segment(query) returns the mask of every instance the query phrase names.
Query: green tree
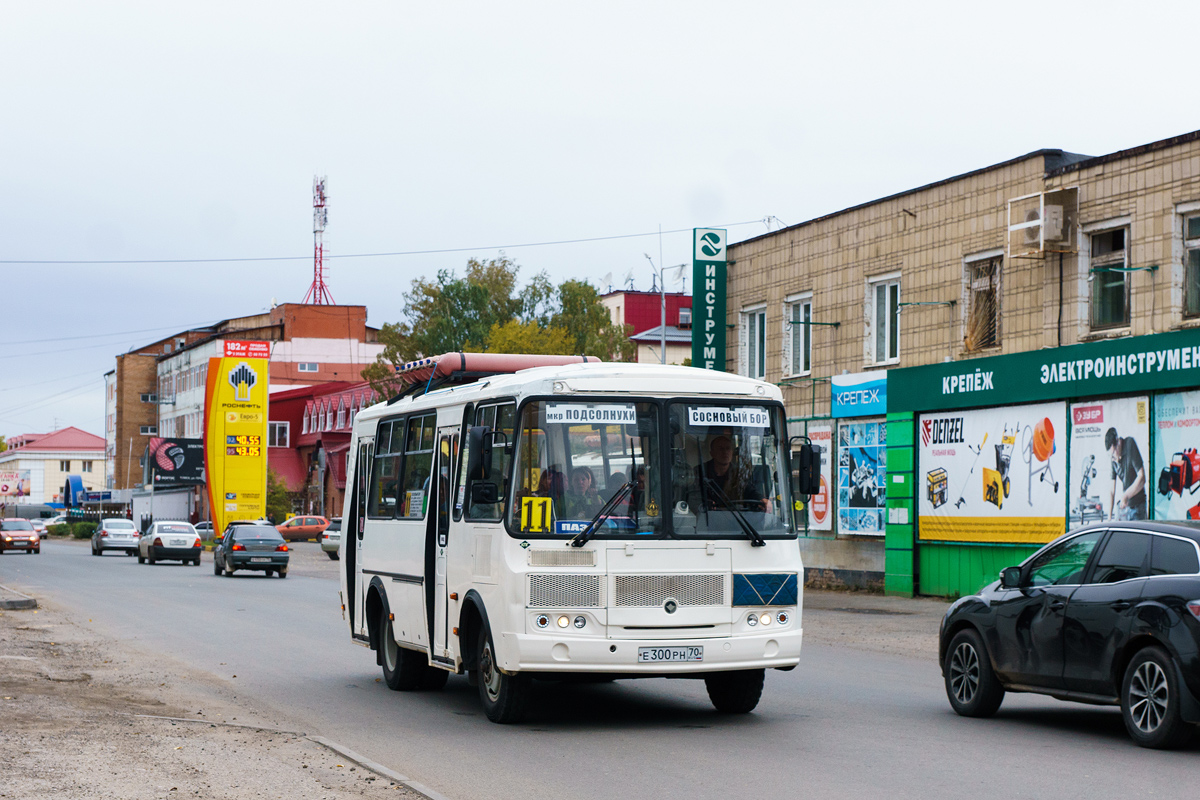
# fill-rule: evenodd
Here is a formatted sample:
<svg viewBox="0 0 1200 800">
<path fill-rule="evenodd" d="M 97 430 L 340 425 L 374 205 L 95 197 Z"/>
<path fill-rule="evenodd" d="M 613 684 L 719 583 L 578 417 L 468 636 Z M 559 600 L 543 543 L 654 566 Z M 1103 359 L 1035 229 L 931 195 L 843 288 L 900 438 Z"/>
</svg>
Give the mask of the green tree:
<svg viewBox="0 0 1200 800">
<path fill-rule="evenodd" d="M 610 314 L 600 301 L 598 290 L 586 281 L 568 280 L 559 285 L 557 310 L 550 320 L 552 325 L 564 328 L 571 336 L 574 344 L 572 353 L 595 356 L 607 361 L 631 361 L 636 352 L 636 345 L 628 339 L 633 326 L 617 326 L 611 320 Z"/>
<path fill-rule="evenodd" d="M 0 452 L 3 452 L 7 450 L 6 436 L 0 434 Z"/>
<path fill-rule="evenodd" d="M 273 469 L 268 468 L 267 481 L 266 515 L 277 523 L 281 523 L 286 519 L 292 508 L 292 494 L 288 489 L 287 485 Z"/>
<path fill-rule="evenodd" d="M 550 326 L 542 328 L 535 321 L 523 322 L 514 319 L 504 323 L 496 323 L 489 332 L 486 343 L 486 352 L 495 353 L 561 354 L 568 355 L 573 353 L 573 342 L 567 331 L 561 328 Z"/>
</svg>

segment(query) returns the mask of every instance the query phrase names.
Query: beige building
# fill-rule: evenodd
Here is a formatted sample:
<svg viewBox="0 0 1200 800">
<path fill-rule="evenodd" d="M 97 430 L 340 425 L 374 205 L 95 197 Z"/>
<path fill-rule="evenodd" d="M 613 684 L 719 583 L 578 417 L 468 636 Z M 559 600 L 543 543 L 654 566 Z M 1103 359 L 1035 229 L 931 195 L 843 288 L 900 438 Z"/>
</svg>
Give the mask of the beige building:
<svg viewBox="0 0 1200 800">
<path fill-rule="evenodd" d="M 728 369 L 781 384 L 793 433 L 818 422 L 840 429 L 848 420 L 831 420 L 830 380 L 845 373 L 882 373 L 898 368 L 970 360 L 1200 327 L 1200 135 L 1200 131 L 1096 158 L 1047 149 L 838 212 L 729 246 L 728 278 Z M 842 527 L 836 492 L 834 526 L 807 543 L 810 567 L 882 576 L 884 569 L 884 525 L 870 532 Z M 882 425 L 882 415 L 862 421 Z"/>
<path fill-rule="evenodd" d="M 104 487 L 104 439 L 74 427 L 69 427 L 47 434 L 22 434 L 8 439 L 9 448 L 0 454 L 0 473 L 21 475 L 22 485 L 29 488 L 20 495 L 0 497 L 0 503 L 33 504 L 61 504 L 65 503 L 64 486 L 73 481 L 75 490 L 97 491 Z"/>
</svg>

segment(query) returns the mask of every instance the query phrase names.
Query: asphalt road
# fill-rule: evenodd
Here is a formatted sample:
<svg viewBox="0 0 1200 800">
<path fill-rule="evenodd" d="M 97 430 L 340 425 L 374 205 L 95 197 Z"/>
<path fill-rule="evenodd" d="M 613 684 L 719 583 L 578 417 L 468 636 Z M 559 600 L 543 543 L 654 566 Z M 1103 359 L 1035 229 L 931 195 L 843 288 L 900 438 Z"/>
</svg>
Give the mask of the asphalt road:
<svg viewBox="0 0 1200 800">
<path fill-rule="evenodd" d="M 162 564 L 152 567 L 115 554 L 92 558 L 85 543 L 46 541 L 41 556 L 0 555 L 0 582 L 76 610 L 113 635 L 176 658 L 227 682 L 230 691 L 275 709 L 305 731 L 329 737 L 456 800 L 528 800 L 532 797 L 595 798 L 652 796 L 658 798 L 819 797 L 959 798 L 972 795 L 1011 798 L 1182 797 L 1194 786 L 1200 744 L 1180 752 L 1153 752 L 1132 746 L 1116 709 L 1067 704 L 1036 696 L 1009 695 L 996 718 L 984 721 L 960 719 L 948 708 L 934 654 L 924 658 L 819 643 L 833 634 L 855 643 L 858 629 L 886 640 L 887 620 L 842 610 L 808 608 L 803 619 L 808 639 L 800 667 L 791 673 L 769 672 L 763 702 L 751 716 L 723 717 L 711 710 L 702 682 L 653 680 L 584 685 L 538 684 L 534 712 L 527 724 L 501 727 L 488 722 L 464 677 L 453 677 L 441 693 L 391 693 L 379 681 L 373 653 L 351 643 L 338 609 L 336 566 L 312 544 L 299 544 L 287 580 L 250 574 L 216 578 L 208 554 L 201 567 Z"/>
</svg>

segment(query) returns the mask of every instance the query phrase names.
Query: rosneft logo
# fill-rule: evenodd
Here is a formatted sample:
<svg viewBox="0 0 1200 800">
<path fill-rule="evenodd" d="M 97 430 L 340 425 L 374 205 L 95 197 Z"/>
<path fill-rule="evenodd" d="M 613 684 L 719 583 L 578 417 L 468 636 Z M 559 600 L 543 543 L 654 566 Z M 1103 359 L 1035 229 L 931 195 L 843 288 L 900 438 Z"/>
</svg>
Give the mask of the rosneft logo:
<svg viewBox="0 0 1200 800">
<path fill-rule="evenodd" d="M 228 382 L 235 390 L 235 399 L 240 402 L 250 402 L 250 391 L 256 384 L 258 379 L 256 371 L 246 362 L 241 362 L 228 373 Z"/>
</svg>

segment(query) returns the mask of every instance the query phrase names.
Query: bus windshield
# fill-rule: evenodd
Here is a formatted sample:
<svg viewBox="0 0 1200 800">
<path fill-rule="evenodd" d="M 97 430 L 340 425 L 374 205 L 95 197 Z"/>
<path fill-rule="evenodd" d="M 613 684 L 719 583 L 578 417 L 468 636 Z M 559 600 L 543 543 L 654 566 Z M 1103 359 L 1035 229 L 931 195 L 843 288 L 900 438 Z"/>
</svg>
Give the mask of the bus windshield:
<svg viewBox="0 0 1200 800">
<path fill-rule="evenodd" d="M 679 537 L 741 535 L 746 523 L 765 535 L 791 534 L 792 526 L 784 484 L 789 474 L 780 444 L 783 428 L 780 408 L 775 407 L 719 404 L 691 400 L 671 402 L 667 407 L 672 440 L 671 464 L 672 516 L 674 533 Z"/>
<path fill-rule="evenodd" d="M 658 406 L 642 402 L 534 400 L 523 407 L 516 443 L 509 526 L 517 535 L 560 535 L 570 538 L 583 531 L 609 501 L 616 499 L 594 530 L 593 537 L 661 534 L 664 530 L 660 474 Z"/>
</svg>

